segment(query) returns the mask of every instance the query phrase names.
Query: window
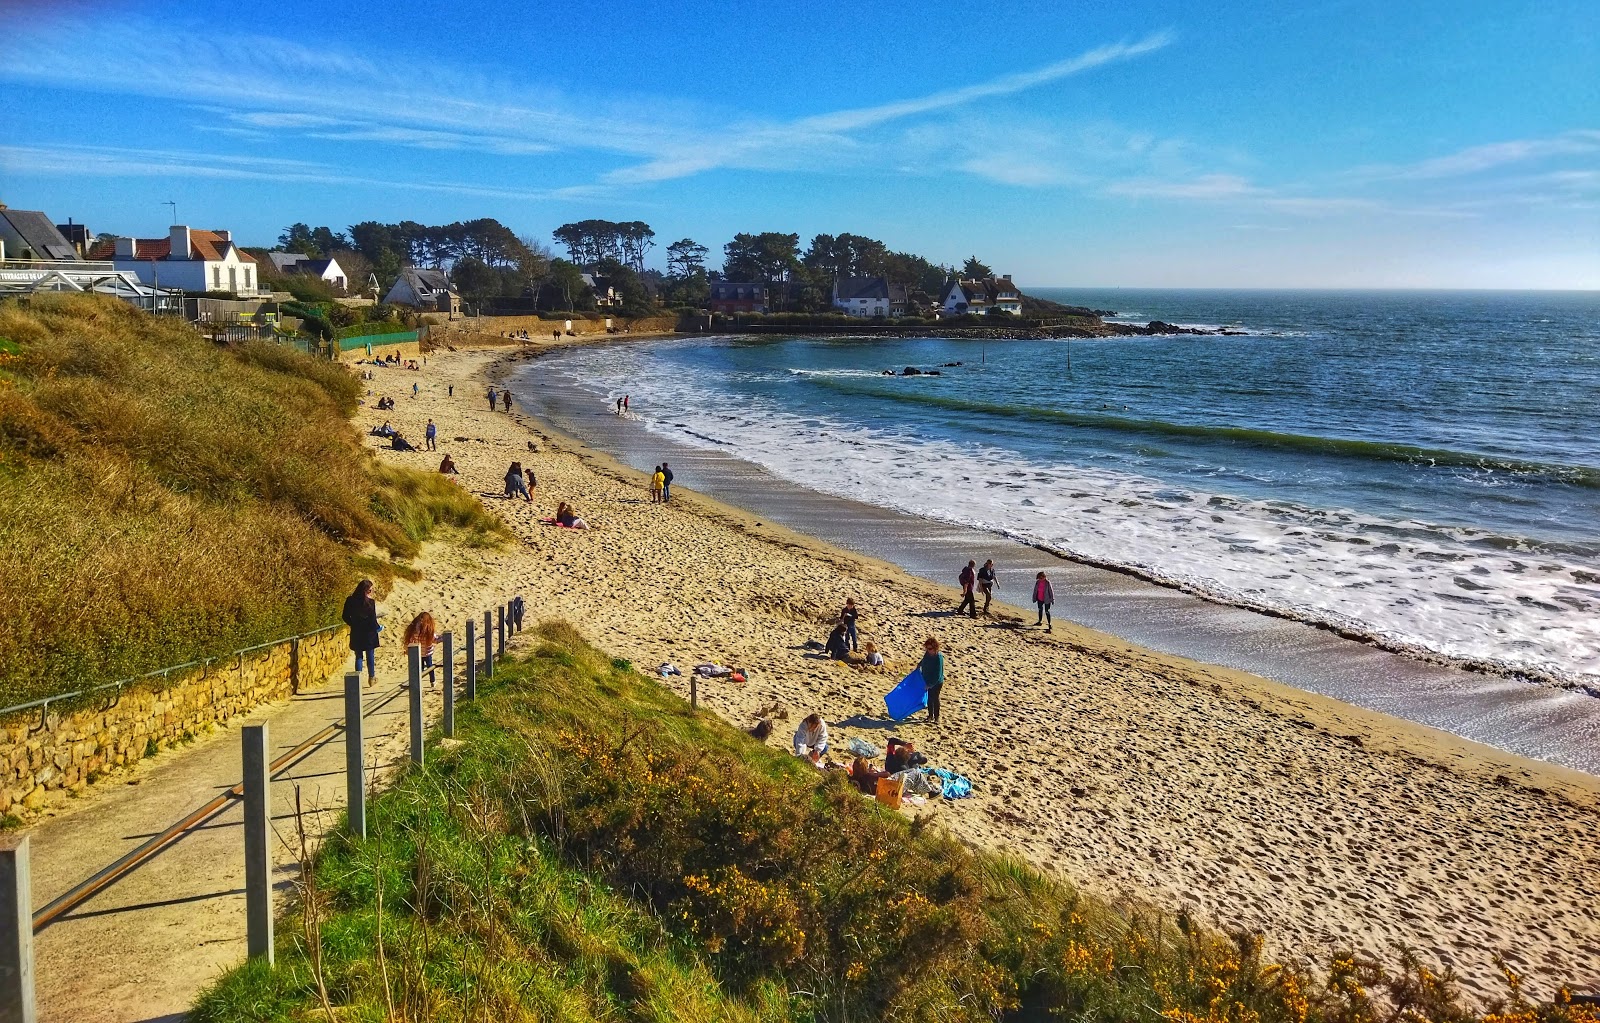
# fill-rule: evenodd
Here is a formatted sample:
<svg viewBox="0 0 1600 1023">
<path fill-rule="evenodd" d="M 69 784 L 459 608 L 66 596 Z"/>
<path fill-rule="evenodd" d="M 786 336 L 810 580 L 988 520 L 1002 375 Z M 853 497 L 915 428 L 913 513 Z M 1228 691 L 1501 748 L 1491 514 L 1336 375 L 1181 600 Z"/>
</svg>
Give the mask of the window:
<svg viewBox="0 0 1600 1023">
<path fill-rule="evenodd" d="M 246 290 L 252 290 L 252 272 L 251 268 L 247 267 L 244 270 L 244 282 Z"/>
<path fill-rule="evenodd" d="M 213 266 L 213 290 L 221 290 L 221 266 Z"/>
</svg>

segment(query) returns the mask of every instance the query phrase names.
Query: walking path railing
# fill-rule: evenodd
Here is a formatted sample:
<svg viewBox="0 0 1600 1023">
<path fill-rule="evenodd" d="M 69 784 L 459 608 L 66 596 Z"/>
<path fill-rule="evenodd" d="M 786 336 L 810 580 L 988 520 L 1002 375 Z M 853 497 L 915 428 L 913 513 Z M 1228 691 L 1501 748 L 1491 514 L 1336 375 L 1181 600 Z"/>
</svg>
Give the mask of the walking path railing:
<svg viewBox="0 0 1600 1023">
<path fill-rule="evenodd" d="M 375 702 L 365 703 L 358 672 L 344 675 L 344 717 L 326 726 L 269 764 L 266 722 L 241 728 L 243 780 L 39 909 L 32 911 L 28 835 L 0 838 L 0 1022 L 37 1023 L 34 987 L 33 936 L 111 885 L 184 834 L 199 827 L 236 802 L 244 805 L 243 843 L 246 860 L 246 932 L 248 957 L 273 962 L 273 910 L 269 847 L 271 778 L 297 763 L 339 731 L 345 733 L 347 785 L 346 829 L 358 838 L 366 835 L 366 793 L 362 721 L 408 690 L 409 761 L 422 766 L 426 733 L 422 696 L 423 676 L 437 669 L 425 669 L 419 646 L 407 647 L 407 683 L 385 693 Z M 492 676 L 496 659 L 504 657 L 509 634 L 522 630 L 519 597 L 483 613 L 482 653 L 478 653 L 475 617 L 466 621 L 464 699 L 474 700 L 480 662 L 485 679 Z M 444 704 L 440 730 L 447 737 L 454 736 L 456 685 L 454 633 L 441 634 Z M 219 657 L 16 707 L 0 713 L 20 711 L 224 658 Z M 233 652 L 228 658 L 329 631 L 334 626 Z"/>
</svg>

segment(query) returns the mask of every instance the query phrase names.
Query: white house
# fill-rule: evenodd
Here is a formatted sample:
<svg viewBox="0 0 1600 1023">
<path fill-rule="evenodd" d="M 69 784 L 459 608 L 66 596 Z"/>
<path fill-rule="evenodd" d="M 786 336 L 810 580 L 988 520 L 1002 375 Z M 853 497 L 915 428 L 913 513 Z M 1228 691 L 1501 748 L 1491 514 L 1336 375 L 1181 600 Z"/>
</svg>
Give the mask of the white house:
<svg viewBox="0 0 1600 1023">
<path fill-rule="evenodd" d="M 904 315 L 907 301 L 907 290 L 904 286 L 892 284 L 882 277 L 841 277 L 835 279 L 832 303 L 835 309 L 851 316 L 864 317 L 895 317 Z"/>
<path fill-rule="evenodd" d="M 406 305 L 421 310 L 442 312 L 452 315 L 460 313 L 460 297 L 444 272 L 440 270 L 409 267 L 402 270 L 384 300 L 384 303 Z"/>
<path fill-rule="evenodd" d="M 938 301 L 943 315 L 986 315 L 992 308 L 1016 315 L 1022 315 L 1022 296 L 1009 276 L 980 279 L 949 279 Z"/>
<path fill-rule="evenodd" d="M 320 278 L 342 293 L 347 290 L 348 282 L 346 273 L 334 257 L 314 259 L 302 253 L 294 253 L 275 250 L 267 253 L 279 274 L 303 274 Z"/>
<path fill-rule="evenodd" d="M 253 296 L 260 290 L 256 261 L 233 242 L 229 230 L 209 231 L 174 225 L 166 238 L 146 239 L 119 237 L 95 245 L 87 258 L 112 261 L 117 270 L 134 272 L 142 283 L 191 292 L 217 291 Z"/>
<path fill-rule="evenodd" d="M 609 277 L 585 273 L 581 275 L 583 281 L 591 290 L 594 296 L 597 307 L 604 308 L 621 304 L 621 297 Z"/>
</svg>

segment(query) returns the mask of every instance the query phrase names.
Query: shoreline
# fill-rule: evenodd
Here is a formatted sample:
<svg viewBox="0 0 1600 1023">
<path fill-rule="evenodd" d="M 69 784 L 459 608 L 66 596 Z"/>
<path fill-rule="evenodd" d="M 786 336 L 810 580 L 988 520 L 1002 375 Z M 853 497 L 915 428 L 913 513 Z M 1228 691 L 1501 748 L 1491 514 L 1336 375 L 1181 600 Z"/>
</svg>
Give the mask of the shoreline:
<svg viewBox="0 0 1600 1023">
<path fill-rule="evenodd" d="M 1247 674 L 1161 653 L 1064 621 L 1051 636 L 948 618 L 952 592 L 888 563 L 826 544 L 712 499 L 680 490 L 666 509 L 643 501 L 640 473 L 529 416 L 485 412 L 470 388 L 517 366 L 546 345 L 430 356 L 423 378 L 452 378 L 469 400 L 402 400 L 396 420 L 435 415 L 465 478 L 475 493 L 494 495 L 506 458 L 530 459 L 540 479 L 534 506 L 489 499 L 523 540 L 506 558 L 536 617 L 567 617 L 599 646 L 642 667 L 709 660 L 751 667 L 750 684 L 702 683 L 701 704 L 742 726 L 775 703 L 791 712 L 819 708 L 835 726 L 836 742 L 900 733 L 976 782 L 974 799 L 924 808 L 963 840 L 1015 853 L 1106 898 L 1188 912 L 1216 927 L 1261 929 L 1277 954 L 1314 962 L 1339 949 L 1357 948 L 1391 960 L 1396 944 L 1414 945 L 1431 962 L 1457 969 L 1469 997 L 1482 1001 L 1502 993 L 1490 952 L 1503 949 L 1534 990 L 1599 981 L 1600 918 L 1591 904 L 1600 870 L 1583 837 L 1600 830 L 1600 779 Z M 834 603 L 850 592 L 866 610 L 862 638 L 877 638 L 900 670 L 922 634 L 939 633 L 954 659 L 944 727 L 883 722 L 881 698 L 898 673 L 856 670 L 805 657 L 799 643 L 819 636 Z M 557 499 L 572 500 L 597 529 L 581 533 L 537 525 Z M 685 679 L 663 681 L 686 694 Z"/>
</svg>

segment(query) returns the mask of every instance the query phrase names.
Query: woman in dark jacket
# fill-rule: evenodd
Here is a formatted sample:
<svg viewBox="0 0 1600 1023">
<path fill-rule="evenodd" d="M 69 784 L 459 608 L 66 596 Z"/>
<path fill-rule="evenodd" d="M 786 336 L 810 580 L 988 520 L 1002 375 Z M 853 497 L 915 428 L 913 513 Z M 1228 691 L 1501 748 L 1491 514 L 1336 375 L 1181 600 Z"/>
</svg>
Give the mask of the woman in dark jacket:
<svg viewBox="0 0 1600 1023">
<path fill-rule="evenodd" d="M 342 619 L 349 629 L 349 647 L 355 654 L 355 672 L 360 674 L 365 656 L 369 686 L 375 682 L 375 661 L 380 629 L 374 598 L 372 594 L 373 582 L 364 578 L 344 603 Z"/>
<path fill-rule="evenodd" d="M 843 623 L 839 623 L 834 628 L 825 644 L 826 653 L 833 659 L 846 660 L 850 651 L 847 629 Z"/>
</svg>

